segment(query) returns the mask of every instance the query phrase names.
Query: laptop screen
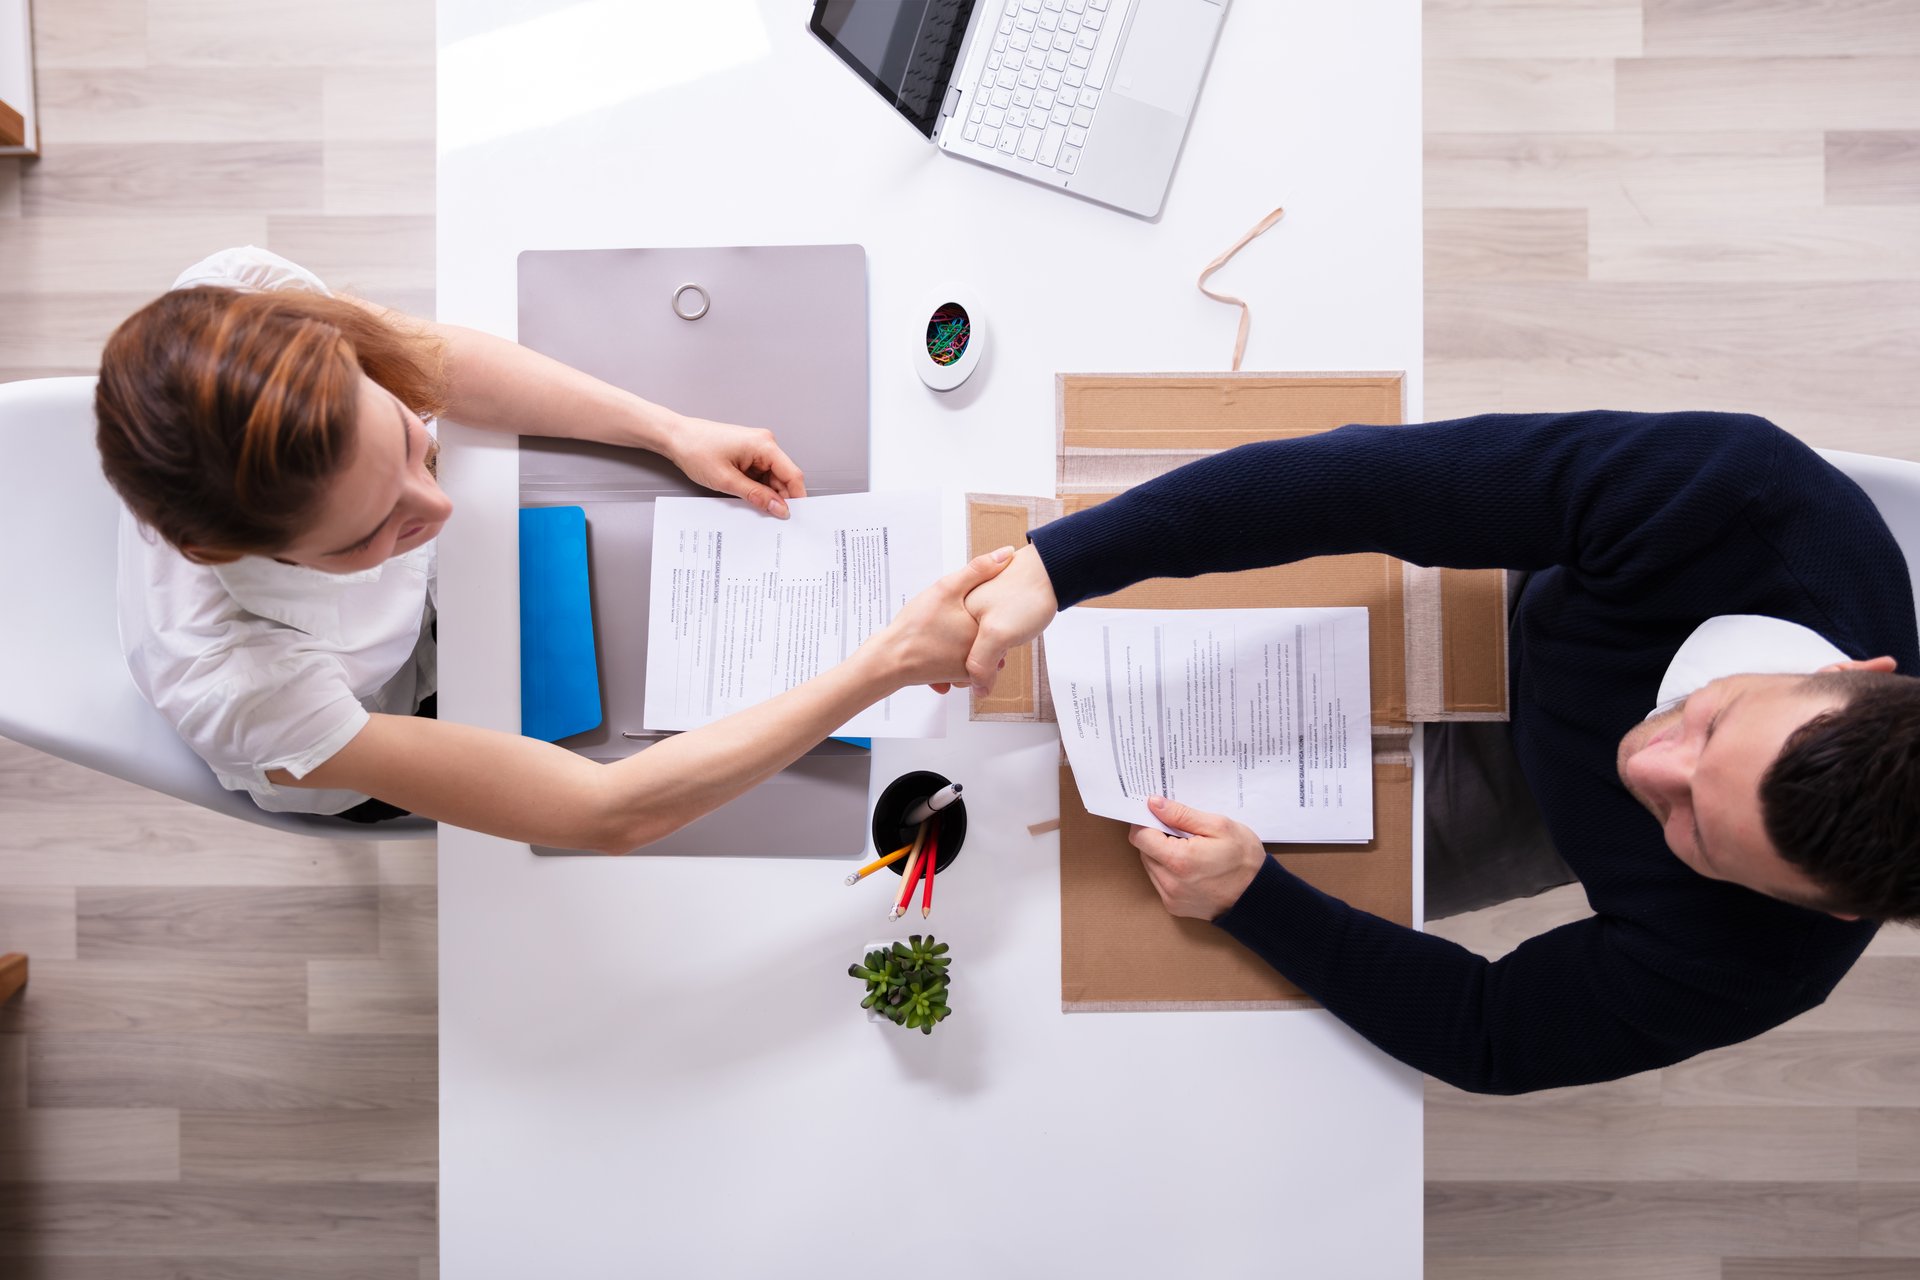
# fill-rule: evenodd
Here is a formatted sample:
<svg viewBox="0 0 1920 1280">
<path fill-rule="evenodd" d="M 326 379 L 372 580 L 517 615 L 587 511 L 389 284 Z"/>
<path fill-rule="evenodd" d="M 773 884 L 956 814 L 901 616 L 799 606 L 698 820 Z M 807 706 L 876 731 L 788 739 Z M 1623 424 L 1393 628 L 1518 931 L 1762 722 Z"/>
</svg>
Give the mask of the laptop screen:
<svg viewBox="0 0 1920 1280">
<path fill-rule="evenodd" d="M 944 94 L 965 37 L 975 0 L 815 0 L 809 29 L 897 108 L 923 134 L 932 137 Z"/>
</svg>

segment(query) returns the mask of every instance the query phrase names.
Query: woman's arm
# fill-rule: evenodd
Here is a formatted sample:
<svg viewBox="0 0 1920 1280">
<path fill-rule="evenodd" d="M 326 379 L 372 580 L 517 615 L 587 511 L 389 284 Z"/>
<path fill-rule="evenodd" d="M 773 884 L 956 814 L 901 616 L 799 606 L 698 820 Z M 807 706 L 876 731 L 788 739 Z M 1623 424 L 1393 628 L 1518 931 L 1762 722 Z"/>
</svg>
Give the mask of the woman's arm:
<svg viewBox="0 0 1920 1280">
<path fill-rule="evenodd" d="M 474 329 L 429 321 L 349 298 L 395 324 L 426 331 L 444 344 L 449 401 L 448 415 L 464 425 L 508 433 L 571 438 L 645 449 L 669 459 L 694 481 L 716 491 L 743 498 L 759 509 L 784 518 L 786 498 L 806 497 L 803 472 L 779 447 L 772 432 L 690 417 L 651 402 L 523 346 Z"/>
<path fill-rule="evenodd" d="M 621 853 L 660 839 L 772 776 L 859 711 L 904 686 L 961 682 L 975 626 L 962 603 L 968 591 L 1000 572 L 1013 552 L 1007 548 L 976 559 L 921 593 L 845 662 L 786 693 L 697 730 L 681 733 L 611 765 L 598 765 L 552 744 L 439 720 L 378 714 L 337 754 L 299 780 L 278 770 L 268 776 L 277 785 L 358 791 L 435 820 L 531 843 Z"/>
</svg>

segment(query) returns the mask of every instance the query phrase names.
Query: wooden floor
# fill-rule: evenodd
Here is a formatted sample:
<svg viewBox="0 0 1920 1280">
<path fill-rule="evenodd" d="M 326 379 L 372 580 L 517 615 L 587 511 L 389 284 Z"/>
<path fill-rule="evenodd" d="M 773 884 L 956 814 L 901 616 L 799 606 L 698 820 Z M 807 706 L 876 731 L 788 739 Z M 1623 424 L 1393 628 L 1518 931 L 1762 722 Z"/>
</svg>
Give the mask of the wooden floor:
<svg viewBox="0 0 1920 1280">
<path fill-rule="evenodd" d="M 1901 0 L 1427 0 L 1427 412 L 1433 418 L 1490 410 L 1713 407 L 1759 412 L 1817 445 L 1920 459 L 1920 2 Z M 1427 1247 L 1429 1280 L 1824 1280 L 1920 1277 L 1920 937 L 1886 931 L 1826 1006 L 1756 1041 L 1615 1084 L 1504 1101 L 1428 1086 Z M 1433 930 L 1493 955 L 1587 909 L 1577 885 L 1438 925 Z"/>
<path fill-rule="evenodd" d="M 433 843 L 335 844 L 281 836 L 201 812 L 0 742 L 0 949 L 31 954 L 30 987 L 0 1014 L 0 1277 L 15 1280 L 411 1280 L 436 1275 L 437 1113 L 435 903 Z M 0 379 L 93 370 L 110 328 L 197 258 L 227 245 L 259 243 L 377 300 L 431 315 L 434 283 L 433 4 L 430 0 L 39 0 L 35 7 L 43 159 L 0 162 Z"/>
<path fill-rule="evenodd" d="M 1428 0 L 1428 414 L 1435 417 L 1492 409 L 1709 406 L 1763 412 L 1816 444 L 1920 457 L 1920 0 Z M 435 1274 L 434 888 L 431 844 L 336 845 L 270 836 L 0 743 L 0 949 L 32 953 L 33 984 L 0 1018 L 0 1276 L 50 1280 L 396 1278 Z M 35 8 L 45 160 L 0 164 L 0 379 L 91 370 L 110 327 L 200 254 L 232 243 L 263 243 L 392 305 L 429 310 L 433 291 L 432 5 L 428 0 L 44 0 Z M 1920 939 L 1887 934 L 1827 1006 L 1755 1043 L 1611 1086 L 1505 1102 L 1428 1090 L 1428 1274 L 1436 1280 L 1832 1280 L 1920 1276 Z M 1436 927 L 1491 954 L 1585 909 L 1576 887 Z"/>
</svg>

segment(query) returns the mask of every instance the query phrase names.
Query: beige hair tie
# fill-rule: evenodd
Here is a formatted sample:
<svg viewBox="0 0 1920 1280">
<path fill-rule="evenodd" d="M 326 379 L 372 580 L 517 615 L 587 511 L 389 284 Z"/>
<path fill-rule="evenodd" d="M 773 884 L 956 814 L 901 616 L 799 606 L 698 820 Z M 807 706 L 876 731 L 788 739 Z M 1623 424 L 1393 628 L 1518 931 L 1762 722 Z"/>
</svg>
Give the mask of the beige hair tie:
<svg viewBox="0 0 1920 1280">
<path fill-rule="evenodd" d="M 1245 234 L 1231 247 L 1215 259 L 1201 272 L 1197 282 L 1200 291 L 1211 299 L 1239 306 L 1240 314 L 1231 367 L 1236 373 L 1240 369 L 1250 329 L 1250 307 L 1244 300 L 1207 289 L 1207 278 L 1223 266 L 1251 241 L 1264 233 L 1284 217 L 1284 208 L 1279 206 Z"/>
</svg>

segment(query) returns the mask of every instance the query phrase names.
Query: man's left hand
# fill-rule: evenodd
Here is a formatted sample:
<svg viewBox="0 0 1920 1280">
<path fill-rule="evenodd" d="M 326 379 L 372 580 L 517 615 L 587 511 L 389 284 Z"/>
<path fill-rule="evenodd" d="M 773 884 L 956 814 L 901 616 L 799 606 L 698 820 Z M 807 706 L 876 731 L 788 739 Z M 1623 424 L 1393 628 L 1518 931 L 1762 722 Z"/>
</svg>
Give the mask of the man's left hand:
<svg viewBox="0 0 1920 1280">
<path fill-rule="evenodd" d="M 1184 839 L 1147 827 L 1133 826 L 1129 840 L 1140 851 L 1146 872 L 1170 914 L 1212 922 L 1238 902 L 1268 856 L 1260 841 L 1248 827 L 1221 815 L 1202 812 L 1165 798 L 1153 797 L 1148 803 L 1155 816 L 1170 828 L 1189 834 Z"/>
<path fill-rule="evenodd" d="M 772 432 L 683 416 L 676 425 L 668 445 L 672 459 L 690 479 L 712 490 L 739 497 L 764 512 L 784 519 L 788 514 L 786 499 L 806 496 L 803 473 L 778 445 Z"/>
</svg>

